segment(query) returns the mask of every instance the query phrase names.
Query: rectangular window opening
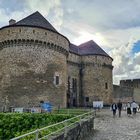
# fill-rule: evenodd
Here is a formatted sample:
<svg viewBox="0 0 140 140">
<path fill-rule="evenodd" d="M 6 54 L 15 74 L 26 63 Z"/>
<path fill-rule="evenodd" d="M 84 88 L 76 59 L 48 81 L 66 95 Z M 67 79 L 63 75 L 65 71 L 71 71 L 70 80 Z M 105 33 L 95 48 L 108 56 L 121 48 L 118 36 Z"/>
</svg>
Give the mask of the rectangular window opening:
<svg viewBox="0 0 140 140">
<path fill-rule="evenodd" d="M 105 83 L 105 89 L 108 89 L 108 83 Z"/>
<path fill-rule="evenodd" d="M 56 76 L 56 85 L 59 85 L 59 76 Z"/>
</svg>

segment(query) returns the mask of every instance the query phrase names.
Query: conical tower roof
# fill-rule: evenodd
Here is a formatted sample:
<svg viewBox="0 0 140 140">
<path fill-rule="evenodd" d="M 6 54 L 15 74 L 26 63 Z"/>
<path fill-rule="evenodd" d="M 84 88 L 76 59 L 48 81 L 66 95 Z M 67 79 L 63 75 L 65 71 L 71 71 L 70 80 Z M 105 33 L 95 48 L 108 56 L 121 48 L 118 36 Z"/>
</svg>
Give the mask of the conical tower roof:
<svg viewBox="0 0 140 140">
<path fill-rule="evenodd" d="M 21 26 L 28 26 L 39 27 L 51 30 L 57 32 L 56 29 L 43 17 L 38 11 L 34 13 L 21 20 L 14 24 L 14 25 Z"/>
<path fill-rule="evenodd" d="M 84 43 L 78 46 L 79 48 L 79 54 L 82 55 L 101 55 L 105 56 L 110 57 L 103 49 L 92 40 L 89 41 Z"/>
</svg>

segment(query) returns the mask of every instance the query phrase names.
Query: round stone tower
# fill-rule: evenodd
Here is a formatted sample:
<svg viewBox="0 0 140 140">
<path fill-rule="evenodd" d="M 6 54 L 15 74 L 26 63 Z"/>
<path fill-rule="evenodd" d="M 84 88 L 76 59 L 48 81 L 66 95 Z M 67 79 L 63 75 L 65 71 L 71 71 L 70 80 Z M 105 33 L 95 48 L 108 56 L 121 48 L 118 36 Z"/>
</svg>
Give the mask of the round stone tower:
<svg viewBox="0 0 140 140">
<path fill-rule="evenodd" d="M 112 100 L 113 85 L 112 84 L 112 68 L 113 70 L 112 61 L 113 59 L 103 50 L 93 41 L 91 40 L 79 46 L 80 53 L 82 57 L 81 72 L 82 70 L 81 74 L 82 78 L 81 77 L 82 83 L 82 89 L 81 89 L 83 97 L 83 104 L 86 106 L 92 106 L 94 100 L 95 101 L 103 101 L 105 105 L 106 104 L 110 104 Z"/>
<path fill-rule="evenodd" d="M 18 22 L 12 22 L 15 20 L 10 21 L 10 25 L 1 28 L 0 31 L 0 90 L 0 96 L 2 99 L 0 102 L 0 106 L 4 105 L 10 107 L 27 107 L 38 106 L 41 101 L 45 101 L 50 102 L 55 106 L 66 107 L 66 94 L 67 72 L 67 67 L 66 60 L 68 55 L 69 45 L 69 40 L 64 36 L 57 32 L 54 28 L 39 12 L 36 12 L 31 15 L 25 18 Z M 7 101 L 6 103 L 5 98 Z"/>
</svg>

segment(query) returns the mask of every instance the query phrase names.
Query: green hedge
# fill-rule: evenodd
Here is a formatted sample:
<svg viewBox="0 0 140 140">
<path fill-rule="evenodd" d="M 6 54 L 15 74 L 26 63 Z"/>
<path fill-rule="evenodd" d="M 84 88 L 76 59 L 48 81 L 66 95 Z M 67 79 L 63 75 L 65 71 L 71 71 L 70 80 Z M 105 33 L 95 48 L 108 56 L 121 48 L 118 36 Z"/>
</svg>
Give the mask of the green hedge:
<svg viewBox="0 0 140 140">
<path fill-rule="evenodd" d="M 7 140 L 11 138 L 15 137 L 28 132 L 35 130 L 35 129 L 50 125 L 55 123 L 60 122 L 66 119 L 73 117 L 72 115 L 58 115 L 52 114 L 54 115 L 48 114 L 35 114 L 25 113 L 21 114 L 15 113 L 0 113 L 0 140 Z"/>
</svg>

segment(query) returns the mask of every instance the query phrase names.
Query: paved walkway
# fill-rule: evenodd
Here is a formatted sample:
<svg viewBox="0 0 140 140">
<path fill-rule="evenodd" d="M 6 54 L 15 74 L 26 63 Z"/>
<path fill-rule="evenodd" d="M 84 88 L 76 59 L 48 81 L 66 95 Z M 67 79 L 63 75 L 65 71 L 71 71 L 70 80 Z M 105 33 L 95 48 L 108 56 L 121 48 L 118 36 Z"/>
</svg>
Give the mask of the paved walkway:
<svg viewBox="0 0 140 140">
<path fill-rule="evenodd" d="M 84 140 L 140 140 L 140 113 L 137 113 L 136 116 L 132 117 L 129 117 L 127 116 L 125 111 L 122 112 L 122 116 L 120 119 L 117 115 L 116 118 L 114 118 L 112 117 L 112 113 L 111 111 L 106 109 L 107 110 L 102 110 L 99 112 L 97 112 L 97 118 L 95 120 L 95 129 L 93 133 L 88 137 Z"/>
</svg>

